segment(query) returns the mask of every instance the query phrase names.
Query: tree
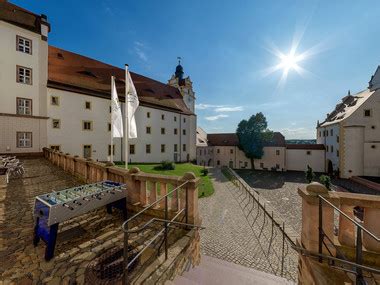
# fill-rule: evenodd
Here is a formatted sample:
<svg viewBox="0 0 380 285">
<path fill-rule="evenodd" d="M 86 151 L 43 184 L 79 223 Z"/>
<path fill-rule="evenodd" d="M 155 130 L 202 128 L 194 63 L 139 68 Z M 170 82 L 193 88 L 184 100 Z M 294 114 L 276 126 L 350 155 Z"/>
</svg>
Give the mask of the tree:
<svg viewBox="0 0 380 285">
<path fill-rule="evenodd" d="M 305 173 L 306 181 L 307 179 L 308 183 L 311 183 L 312 181 L 315 177 L 315 175 L 312 168 L 308 165 L 307 164 L 307 169 Z"/>
<path fill-rule="evenodd" d="M 238 125 L 236 133 L 238 137 L 239 141 L 239 147 L 251 161 L 252 169 L 254 169 L 254 159 L 261 159 L 264 153 L 263 147 L 264 148 L 265 143 L 271 141 L 273 137 L 273 132 L 267 129 L 267 121 L 264 115 L 260 112 L 255 115 L 253 115 L 247 120 L 242 120 Z"/>
</svg>

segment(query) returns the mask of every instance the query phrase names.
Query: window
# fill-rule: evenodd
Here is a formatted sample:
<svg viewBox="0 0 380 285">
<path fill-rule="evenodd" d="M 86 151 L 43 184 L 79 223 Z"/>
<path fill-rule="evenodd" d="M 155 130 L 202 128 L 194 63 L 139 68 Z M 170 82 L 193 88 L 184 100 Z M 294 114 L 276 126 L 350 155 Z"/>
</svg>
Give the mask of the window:
<svg viewBox="0 0 380 285">
<path fill-rule="evenodd" d="M 17 147 L 20 148 L 31 148 L 32 146 L 32 132 L 18 132 L 16 133 L 17 139 Z"/>
<path fill-rule="evenodd" d="M 91 102 L 90 101 L 86 101 L 85 104 L 85 109 L 91 110 Z"/>
<path fill-rule="evenodd" d="M 130 145 L 129 146 L 129 153 L 131 154 L 135 154 L 135 146 L 136 145 L 132 144 Z"/>
<path fill-rule="evenodd" d="M 336 139 L 337 143 L 339 143 L 339 136 L 337 136 Z"/>
<path fill-rule="evenodd" d="M 331 153 L 333 153 L 333 146 L 331 146 Z"/>
<path fill-rule="evenodd" d="M 146 153 L 149 154 L 151 153 L 151 146 L 152 145 L 148 144 L 146 146 Z"/>
<path fill-rule="evenodd" d="M 24 53 L 31 54 L 32 54 L 32 41 L 28 39 L 17 35 L 16 38 L 16 50 Z"/>
<path fill-rule="evenodd" d="M 151 127 L 146 127 L 146 134 L 151 134 Z"/>
<path fill-rule="evenodd" d="M 233 149 L 230 149 L 230 154 L 233 154 Z"/>
<path fill-rule="evenodd" d="M 94 129 L 92 127 L 92 121 L 82 121 L 82 126 L 83 130 L 90 130 Z"/>
<path fill-rule="evenodd" d="M 333 129 L 330 130 L 330 135 L 333 136 Z"/>
<path fill-rule="evenodd" d="M 108 145 L 108 154 L 110 157 L 111 153 L 111 145 Z M 115 155 L 115 145 L 113 145 L 112 150 L 112 155 Z"/>
<path fill-rule="evenodd" d="M 183 122 L 186 123 L 186 118 L 183 118 Z"/>
<path fill-rule="evenodd" d="M 161 128 L 161 134 L 164 135 L 165 135 L 165 128 Z"/>
<path fill-rule="evenodd" d="M 279 169 L 280 167 L 280 165 L 278 164 L 276 164 L 276 169 Z"/>
<path fill-rule="evenodd" d="M 17 80 L 15 80 L 19 83 L 27 84 L 32 85 L 32 69 L 20 66 L 17 66 Z"/>
<path fill-rule="evenodd" d="M 186 129 L 183 129 L 183 135 L 186 135 Z"/>
<path fill-rule="evenodd" d="M 165 153 L 165 148 L 166 148 L 165 144 L 161 144 L 161 153 Z"/>
<path fill-rule="evenodd" d="M 260 163 L 260 168 L 264 168 L 264 163 Z"/>
<path fill-rule="evenodd" d="M 183 144 L 183 151 L 186 152 L 186 144 Z"/>
<path fill-rule="evenodd" d="M 220 161 L 218 159 L 217 161 L 217 165 L 220 165 Z"/>
<path fill-rule="evenodd" d="M 22 98 L 18 98 L 16 99 L 17 105 L 17 114 L 22 115 L 32 115 L 32 100 L 30 99 Z"/>
<path fill-rule="evenodd" d="M 163 120 L 165 120 L 165 115 L 163 113 L 161 116 L 162 121 Z"/>
<path fill-rule="evenodd" d="M 147 118 L 150 118 L 150 112 L 147 112 Z"/>
<path fill-rule="evenodd" d="M 309 149 L 307 152 L 306 150 L 306 155 L 311 155 L 311 151 Z"/>
<path fill-rule="evenodd" d="M 50 149 L 57 151 L 60 151 L 60 145 L 50 145 Z"/>
<path fill-rule="evenodd" d="M 220 149 L 217 149 L 217 153 L 219 154 L 220 153 Z"/>
<path fill-rule="evenodd" d="M 174 117 L 174 121 L 176 122 L 177 121 L 177 117 L 175 115 Z"/>
<path fill-rule="evenodd" d="M 178 129 L 176 127 L 174 130 L 174 135 L 177 135 L 178 133 Z"/>
<path fill-rule="evenodd" d="M 329 149 L 329 146 L 327 144 L 326 146 L 326 150 L 328 153 Z"/>
<path fill-rule="evenodd" d="M 336 154 L 338 158 L 339 156 L 339 150 L 336 150 Z"/>
<path fill-rule="evenodd" d="M 111 123 L 108 123 L 108 130 L 110 133 L 111 129 Z"/>
<path fill-rule="evenodd" d="M 86 158 L 90 158 L 92 154 L 92 146 L 90 145 L 83 145 L 83 157 Z"/>
<path fill-rule="evenodd" d="M 59 106 L 60 101 L 59 103 L 59 97 L 57 96 L 51 96 L 51 105 L 55 106 Z"/>
<path fill-rule="evenodd" d="M 176 144 L 174 144 L 174 152 L 178 152 L 178 145 Z"/>
<path fill-rule="evenodd" d="M 321 137 L 321 131 L 319 131 L 319 137 Z"/>
<path fill-rule="evenodd" d="M 276 150 L 276 155 L 279 156 L 280 154 L 280 150 Z"/>
<path fill-rule="evenodd" d="M 367 117 L 371 117 L 371 110 L 369 109 L 365 109 L 364 112 L 364 116 Z"/>
<path fill-rule="evenodd" d="M 52 128 L 56 129 L 60 129 L 60 119 L 52 119 Z"/>
<path fill-rule="evenodd" d="M 109 113 L 113 112 L 112 111 L 112 107 L 110 105 L 109 107 Z"/>
<path fill-rule="evenodd" d="M 245 160 L 244 165 L 245 168 L 248 167 L 248 162 L 246 161 Z"/>
</svg>

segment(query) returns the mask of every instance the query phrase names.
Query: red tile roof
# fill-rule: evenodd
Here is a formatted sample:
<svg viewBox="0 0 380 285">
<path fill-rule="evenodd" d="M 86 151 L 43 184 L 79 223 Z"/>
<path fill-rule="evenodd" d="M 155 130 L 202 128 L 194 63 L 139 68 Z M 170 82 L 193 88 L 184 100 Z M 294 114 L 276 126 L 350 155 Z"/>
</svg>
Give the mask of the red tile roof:
<svg viewBox="0 0 380 285">
<path fill-rule="evenodd" d="M 323 144 L 287 144 L 286 147 L 288 149 L 293 149 L 310 150 L 324 150 L 325 148 Z"/>
<path fill-rule="evenodd" d="M 34 14 L 34 13 L 4 0 L 0 0 L 0 20 L 2 20 L 9 23 L 31 31 L 40 34 L 41 32 L 41 15 Z M 50 30 L 49 23 L 48 25 Z"/>
<path fill-rule="evenodd" d="M 49 46 L 48 73 L 48 87 L 60 89 L 105 98 L 110 98 L 110 83 L 112 75 L 116 77 L 116 85 L 120 101 L 124 102 L 125 92 L 125 70 L 93 59 L 64 50 L 53 46 Z M 160 82 L 138 74 L 130 72 L 140 100 L 140 105 L 156 107 L 187 114 L 193 114 L 187 107 L 184 102 L 179 90 L 176 88 Z"/>
<path fill-rule="evenodd" d="M 214 134 L 207 134 L 207 138 L 209 145 L 214 146 L 237 146 L 239 145 L 239 141 L 238 136 L 234 133 L 218 133 Z M 284 147 L 285 145 L 285 139 L 283 135 L 279 132 L 275 132 L 274 131 L 272 140 L 270 142 L 266 142 L 264 146 L 269 146 Z"/>
</svg>

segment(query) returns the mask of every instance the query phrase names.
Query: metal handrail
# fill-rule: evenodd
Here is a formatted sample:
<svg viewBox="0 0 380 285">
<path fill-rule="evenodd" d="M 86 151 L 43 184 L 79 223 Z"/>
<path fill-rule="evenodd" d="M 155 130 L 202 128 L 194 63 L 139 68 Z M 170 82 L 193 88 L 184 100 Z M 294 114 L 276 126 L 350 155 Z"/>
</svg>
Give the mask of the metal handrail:
<svg viewBox="0 0 380 285">
<path fill-rule="evenodd" d="M 144 209 L 134 215 L 130 218 L 125 221 L 122 225 L 123 232 L 129 230 L 124 227 L 128 224 L 128 223 L 136 218 L 146 211 L 154 206 L 167 197 L 171 194 L 176 191 L 180 188 L 184 186 L 186 184 L 190 182 L 188 180 L 186 181 L 169 192 L 165 195 L 161 197 L 154 202 L 145 207 Z"/>
<path fill-rule="evenodd" d="M 356 221 L 350 217 L 342 211 L 341 210 L 326 199 L 324 198 L 320 195 L 317 196 L 324 201 L 326 203 L 336 210 L 346 218 L 356 225 L 356 226 L 360 228 L 370 236 L 378 242 L 380 242 L 380 237 L 378 237 L 360 224 Z"/>
</svg>

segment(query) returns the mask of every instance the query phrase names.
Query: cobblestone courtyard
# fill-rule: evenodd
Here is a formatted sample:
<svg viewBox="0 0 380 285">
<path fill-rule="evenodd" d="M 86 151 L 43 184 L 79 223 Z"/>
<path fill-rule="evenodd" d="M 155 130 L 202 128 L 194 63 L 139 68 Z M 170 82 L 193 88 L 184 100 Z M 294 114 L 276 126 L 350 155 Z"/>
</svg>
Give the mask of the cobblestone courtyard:
<svg viewBox="0 0 380 285">
<path fill-rule="evenodd" d="M 265 219 L 263 214 L 246 199 L 244 200 L 238 188 L 225 178 L 220 171 L 215 169 L 212 173 L 215 192 L 211 197 L 204 198 L 199 201 L 199 206 L 203 225 L 207 228 L 201 232 L 201 242 L 202 252 L 207 255 L 218 258 L 252 268 L 281 276 L 281 263 L 282 235 L 272 225 L 268 218 Z M 286 253 L 283 276 L 289 279 L 295 279 L 297 270 L 297 255 L 286 243 L 285 248 Z"/>
</svg>

